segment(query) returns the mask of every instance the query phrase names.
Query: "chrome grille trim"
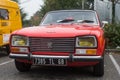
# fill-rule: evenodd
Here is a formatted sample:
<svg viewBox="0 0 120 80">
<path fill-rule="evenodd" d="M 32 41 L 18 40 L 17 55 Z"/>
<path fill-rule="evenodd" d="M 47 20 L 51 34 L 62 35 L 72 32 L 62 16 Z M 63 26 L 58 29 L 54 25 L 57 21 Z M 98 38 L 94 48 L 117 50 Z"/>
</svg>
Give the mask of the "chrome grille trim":
<svg viewBox="0 0 120 80">
<path fill-rule="evenodd" d="M 74 52 L 75 42 L 75 38 L 30 38 L 30 44 L 29 42 L 30 46 L 30 51 L 33 52 L 39 51 L 42 52 L 49 52 L 47 51 L 52 52 Z"/>
</svg>

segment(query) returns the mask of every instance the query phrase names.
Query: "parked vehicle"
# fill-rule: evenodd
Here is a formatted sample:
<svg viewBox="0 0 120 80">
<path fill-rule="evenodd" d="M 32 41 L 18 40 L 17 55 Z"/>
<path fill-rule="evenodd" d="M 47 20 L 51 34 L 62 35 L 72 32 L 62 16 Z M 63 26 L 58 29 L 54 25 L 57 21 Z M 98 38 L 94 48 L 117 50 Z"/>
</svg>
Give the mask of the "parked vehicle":
<svg viewBox="0 0 120 80">
<path fill-rule="evenodd" d="M 16 30 L 21 28 L 22 27 L 21 23 L 21 19 L 20 12 L 18 4 L 12 1 L 8 0 L 0 0 L 0 50 L 1 50 L 5 49 L 7 52 L 8 55 L 10 53 L 9 44 L 9 38 L 11 33 Z"/>
<path fill-rule="evenodd" d="M 13 32 L 10 39 L 10 45 L 11 49 L 10 58 L 14 58 L 15 60 L 15 65 L 17 69 L 21 72 L 24 72 L 30 70 L 31 66 L 34 65 L 54 66 L 70 66 L 68 67 L 75 66 L 93 66 L 93 73 L 97 76 L 103 76 L 104 72 L 104 54 L 105 44 L 104 33 L 101 27 L 103 27 L 102 26 L 95 11 L 89 10 L 60 10 L 56 11 L 52 11 L 47 13 L 43 19 L 40 25 L 40 26 L 26 28 Z"/>
</svg>

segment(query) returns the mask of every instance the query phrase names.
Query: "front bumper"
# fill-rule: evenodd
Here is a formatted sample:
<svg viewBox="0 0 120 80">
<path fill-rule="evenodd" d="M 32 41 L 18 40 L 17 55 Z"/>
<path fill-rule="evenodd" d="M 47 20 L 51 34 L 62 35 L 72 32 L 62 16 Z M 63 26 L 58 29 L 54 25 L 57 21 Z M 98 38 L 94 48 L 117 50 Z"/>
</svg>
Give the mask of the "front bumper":
<svg viewBox="0 0 120 80">
<path fill-rule="evenodd" d="M 75 62 L 73 61 L 84 62 L 82 61 L 86 62 L 84 61 L 88 62 L 86 61 L 91 62 L 89 61 L 93 62 L 100 61 L 103 59 L 103 56 L 76 56 L 72 55 L 68 56 L 60 56 L 46 55 L 39 55 L 25 54 L 16 54 L 10 53 L 9 57 L 15 59 L 24 59 L 31 60 L 35 58 L 48 58 L 59 59 L 57 58 L 67 59 L 68 61 Z"/>
</svg>

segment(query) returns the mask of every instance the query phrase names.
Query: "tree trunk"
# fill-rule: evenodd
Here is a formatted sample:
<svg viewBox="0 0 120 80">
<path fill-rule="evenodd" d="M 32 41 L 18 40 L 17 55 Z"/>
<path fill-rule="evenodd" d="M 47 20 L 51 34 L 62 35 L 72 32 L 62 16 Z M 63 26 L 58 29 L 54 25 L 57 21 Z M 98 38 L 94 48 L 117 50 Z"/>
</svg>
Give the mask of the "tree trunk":
<svg viewBox="0 0 120 80">
<path fill-rule="evenodd" d="M 116 4 L 113 0 L 112 2 L 112 23 L 115 23 L 115 6 Z"/>
</svg>

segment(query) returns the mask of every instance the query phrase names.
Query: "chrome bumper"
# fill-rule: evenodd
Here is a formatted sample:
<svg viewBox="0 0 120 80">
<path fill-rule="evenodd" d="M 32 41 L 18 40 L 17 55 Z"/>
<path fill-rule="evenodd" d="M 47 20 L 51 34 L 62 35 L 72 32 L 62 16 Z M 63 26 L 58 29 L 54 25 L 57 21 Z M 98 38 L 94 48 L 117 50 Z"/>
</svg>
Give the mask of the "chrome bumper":
<svg viewBox="0 0 120 80">
<path fill-rule="evenodd" d="M 16 54 L 10 53 L 9 57 L 11 58 L 18 59 L 25 59 L 30 60 L 36 58 L 53 58 L 53 59 L 57 58 L 58 59 L 59 58 L 66 59 L 70 61 L 99 61 L 103 59 L 103 57 L 101 56 L 72 56 L 74 55 L 66 56 L 59 56 L 45 55 L 39 55 L 25 54 Z"/>
</svg>

